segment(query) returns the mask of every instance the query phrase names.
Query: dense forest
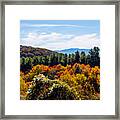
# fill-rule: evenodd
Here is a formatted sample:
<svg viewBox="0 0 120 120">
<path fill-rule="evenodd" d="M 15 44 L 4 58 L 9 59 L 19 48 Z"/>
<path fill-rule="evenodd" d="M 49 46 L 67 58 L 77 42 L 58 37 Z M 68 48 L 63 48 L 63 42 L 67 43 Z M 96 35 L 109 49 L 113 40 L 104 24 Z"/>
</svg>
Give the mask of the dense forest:
<svg viewBox="0 0 120 120">
<path fill-rule="evenodd" d="M 100 98 L 100 53 L 99 55 L 100 49 L 97 47 L 92 48 L 94 49 L 90 49 L 89 53 L 87 55 L 84 51 L 82 52 L 76 51 L 75 53 L 69 54 L 58 53 L 58 52 L 45 49 L 41 48 L 36 48 L 28 46 L 20 46 L 20 99 L 31 100 L 99 100 Z"/>
</svg>

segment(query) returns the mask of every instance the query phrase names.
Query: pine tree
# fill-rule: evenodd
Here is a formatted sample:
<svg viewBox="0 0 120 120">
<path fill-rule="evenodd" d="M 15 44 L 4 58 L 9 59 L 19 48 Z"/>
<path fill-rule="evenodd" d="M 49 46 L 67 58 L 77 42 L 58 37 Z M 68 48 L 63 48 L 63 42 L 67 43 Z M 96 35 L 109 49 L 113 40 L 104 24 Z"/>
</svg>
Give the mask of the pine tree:
<svg viewBox="0 0 120 120">
<path fill-rule="evenodd" d="M 80 58 L 79 51 L 78 51 L 76 52 L 75 53 L 75 61 L 76 63 L 80 63 Z"/>
<path fill-rule="evenodd" d="M 71 64 L 72 62 L 72 57 L 71 56 L 73 55 L 69 54 L 68 59 L 68 64 Z"/>
<path fill-rule="evenodd" d="M 85 52 L 82 51 L 80 57 L 80 63 L 82 64 L 86 64 L 86 57 Z"/>
<path fill-rule="evenodd" d="M 67 64 L 67 54 L 64 54 L 64 66 L 68 65 Z"/>
<path fill-rule="evenodd" d="M 94 48 L 90 50 L 89 55 L 90 53 L 90 64 L 92 67 L 96 66 L 100 66 L 100 58 L 99 53 L 100 49 L 98 47 L 94 47 Z"/>
</svg>

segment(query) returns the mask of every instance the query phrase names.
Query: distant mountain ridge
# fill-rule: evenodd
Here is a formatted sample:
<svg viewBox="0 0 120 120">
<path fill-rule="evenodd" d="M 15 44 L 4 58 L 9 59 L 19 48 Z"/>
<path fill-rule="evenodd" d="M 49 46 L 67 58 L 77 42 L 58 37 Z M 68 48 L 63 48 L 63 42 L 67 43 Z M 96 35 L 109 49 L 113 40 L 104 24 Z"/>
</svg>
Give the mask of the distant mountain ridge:
<svg viewBox="0 0 120 120">
<path fill-rule="evenodd" d="M 56 54 L 60 54 L 58 53 L 66 54 L 64 53 L 69 54 L 71 54 L 77 52 L 75 51 L 79 51 L 81 54 L 82 51 L 86 53 L 87 55 L 88 53 L 90 50 L 91 49 L 86 49 L 72 48 L 62 50 L 58 50 L 54 51 L 44 48 L 37 48 L 29 46 L 26 46 L 20 45 L 20 57 L 27 57 L 42 56 L 48 56 L 55 53 Z"/>
<path fill-rule="evenodd" d="M 37 48 L 29 46 L 26 46 L 20 45 L 20 57 L 28 57 L 41 56 L 48 56 L 54 53 L 58 53 L 57 52 L 50 50 L 49 50 L 45 48 Z"/>
<path fill-rule="evenodd" d="M 79 51 L 81 54 L 82 51 L 86 53 L 87 55 L 89 53 L 90 49 L 85 49 L 73 48 L 68 48 L 70 49 L 57 50 L 56 51 L 56 52 L 66 54 L 64 53 L 68 54 L 75 53 L 77 51 Z"/>
</svg>

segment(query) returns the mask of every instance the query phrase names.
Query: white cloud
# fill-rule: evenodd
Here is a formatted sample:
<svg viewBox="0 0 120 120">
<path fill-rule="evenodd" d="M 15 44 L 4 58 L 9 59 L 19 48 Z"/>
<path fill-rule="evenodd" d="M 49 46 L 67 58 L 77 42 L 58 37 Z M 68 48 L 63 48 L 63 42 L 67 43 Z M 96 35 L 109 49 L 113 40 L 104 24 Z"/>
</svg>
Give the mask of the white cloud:
<svg viewBox="0 0 120 120">
<path fill-rule="evenodd" d="M 67 44 L 71 45 L 72 43 L 72 46 L 79 48 L 93 48 L 95 46 L 100 46 L 100 41 L 97 37 L 97 34 L 93 33 L 94 34 L 89 34 L 73 37 L 75 38 L 71 39 L 70 43 Z"/>
<path fill-rule="evenodd" d="M 96 33 L 90 34 L 80 35 L 76 36 L 74 35 L 64 34 L 53 32 L 48 34 L 46 33 L 28 33 L 27 37 L 26 38 L 22 38 L 21 40 L 21 44 L 26 45 L 39 47 L 55 50 L 59 49 L 74 48 L 93 48 L 95 46 L 100 46 L 100 41 L 97 37 L 97 34 Z"/>
</svg>

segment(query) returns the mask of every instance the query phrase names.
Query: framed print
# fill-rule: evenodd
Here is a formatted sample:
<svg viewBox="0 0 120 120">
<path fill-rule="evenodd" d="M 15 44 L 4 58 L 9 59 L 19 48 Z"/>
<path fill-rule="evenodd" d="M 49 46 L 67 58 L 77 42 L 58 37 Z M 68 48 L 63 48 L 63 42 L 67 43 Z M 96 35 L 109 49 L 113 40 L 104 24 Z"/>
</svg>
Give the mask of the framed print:
<svg viewBox="0 0 120 120">
<path fill-rule="evenodd" d="M 59 1 L 17 1 L 16 2 L 10 1 L 5 1 L 1 3 L 1 10 L 2 8 L 1 17 L 1 63 L 1 118 L 6 119 L 71 119 L 119 119 L 119 60 L 119 7 L 119 2 L 110 0 L 94 1 L 80 1 L 82 0 L 74 1 L 71 0 L 67 1 Z"/>
</svg>

